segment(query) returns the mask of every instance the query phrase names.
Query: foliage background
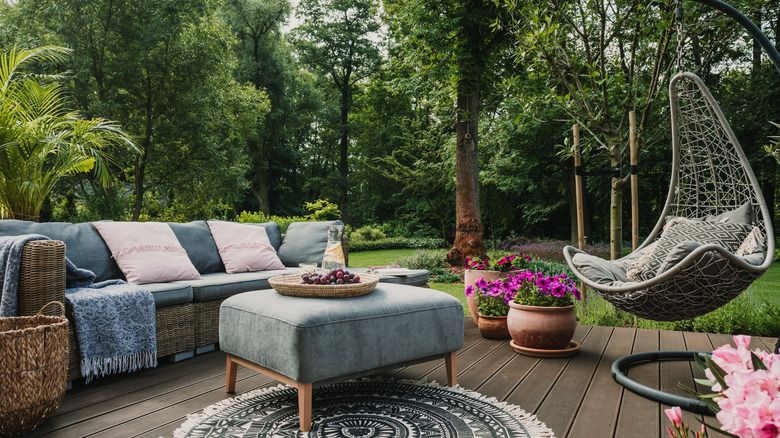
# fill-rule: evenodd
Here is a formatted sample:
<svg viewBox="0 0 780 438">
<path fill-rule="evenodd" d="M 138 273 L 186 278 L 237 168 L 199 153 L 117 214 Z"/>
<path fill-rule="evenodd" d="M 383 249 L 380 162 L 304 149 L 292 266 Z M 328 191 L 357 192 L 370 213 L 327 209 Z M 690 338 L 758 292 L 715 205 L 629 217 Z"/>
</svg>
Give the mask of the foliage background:
<svg viewBox="0 0 780 438">
<path fill-rule="evenodd" d="M 93 2 L 78 0 L 23 0 L 0 3 L 0 50 L 56 44 L 74 50 L 64 62 L 39 66 L 42 71 L 65 72 L 70 107 L 88 117 L 98 116 L 118 121 L 142 149 L 142 154 L 118 153 L 114 184 L 104 188 L 89 174 L 69 177 L 55 187 L 40 220 L 151 219 L 183 221 L 212 218 L 236 219 L 244 212 L 262 213 L 267 217 L 305 216 L 305 203 L 323 199 L 337 204 L 342 217 L 354 230 L 366 226 L 380 227 L 386 238 L 437 238 L 451 243 L 454 235 L 455 96 L 446 83 L 446 69 L 456 68 L 442 53 L 418 51 L 413 62 L 394 62 L 412 46 L 432 43 L 461 28 L 457 1 L 442 4 L 440 21 L 411 33 L 402 30 L 426 17 L 409 2 L 350 0 L 307 0 L 305 11 L 284 0 L 116 0 Z M 550 9 L 561 2 L 530 0 L 522 3 L 527 13 L 506 18 L 510 2 L 469 0 L 469 6 L 483 11 L 479 18 L 499 31 L 511 28 L 511 38 L 494 56 L 488 70 L 476 74 L 490 76 L 480 107 L 480 172 L 481 208 L 488 244 L 529 236 L 570 240 L 573 235 L 573 166 L 569 153 L 572 122 L 587 123 L 593 134 L 584 135 L 586 168 L 595 171 L 607 171 L 610 162 L 599 146 L 598 119 L 572 108 L 577 96 L 549 80 L 550 68 L 569 78 L 603 82 L 621 108 L 642 107 L 640 96 L 648 89 L 648 76 L 638 75 L 630 84 L 621 73 L 632 60 L 647 70 L 650 60 L 631 58 L 630 45 L 614 46 L 592 65 L 585 65 L 585 41 L 599 45 L 600 28 L 608 33 L 618 28 L 616 11 L 646 11 L 624 31 L 650 52 L 669 28 L 671 1 L 613 0 L 576 2 L 592 38 L 578 41 Z M 780 75 L 733 21 L 696 2 L 685 2 L 684 66 L 702 76 L 721 104 L 752 163 L 772 209 L 777 195 L 777 165 L 762 149 L 779 130 L 768 122 L 780 120 Z M 343 96 L 328 67 L 329 56 L 307 51 L 318 42 L 305 28 L 308 13 L 336 8 L 368 10 L 354 25 L 378 30 L 360 42 L 371 56 L 365 73 L 351 85 L 346 125 L 342 120 Z M 671 159 L 665 86 L 672 71 L 663 71 L 652 115 L 640 135 L 640 236 L 651 231 L 666 196 Z M 588 242 L 609 240 L 610 178 L 586 177 Z M 774 0 L 737 0 L 730 2 L 758 24 L 775 44 L 780 46 L 780 6 Z M 550 64 L 527 41 L 545 29 L 549 39 L 568 40 L 573 66 Z M 340 171 L 342 137 L 347 133 L 347 173 Z M 674 57 L 674 41 L 660 49 L 668 64 Z M 628 143 L 624 124 L 615 135 L 621 148 Z M 285 29 L 292 16 L 302 20 L 299 31 Z M 335 30 L 346 25 L 329 16 Z M 623 209 L 629 211 L 629 199 L 623 196 Z"/>
</svg>

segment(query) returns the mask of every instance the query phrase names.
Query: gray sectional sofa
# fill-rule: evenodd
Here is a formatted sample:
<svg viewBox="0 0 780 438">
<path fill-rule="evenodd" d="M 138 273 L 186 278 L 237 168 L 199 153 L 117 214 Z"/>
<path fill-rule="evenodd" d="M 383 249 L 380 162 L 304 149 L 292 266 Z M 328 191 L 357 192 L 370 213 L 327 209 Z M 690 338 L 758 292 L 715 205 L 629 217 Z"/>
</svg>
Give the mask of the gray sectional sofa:
<svg viewBox="0 0 780 438">
<path fill-rule="evenodd" d="M 206 221 L 196 221 L 187 223 L 168 223 L 190 259 L 201 275 L 202 279 L 148 284 L 144 285 L 153 295 L 156 307 L 158 357 L 171 356 L 177 361 L 197 353 L 211 350 L 218 341 L 219 307 L 224 300 L 238 293 L 269 288 L 268 279 L 277 275 L 298 271 L 298 262 L 321 261 L 327 241 L 327 224 L 341 224 L 341 221 L 319 222 L 297 222 L 290 225 L 283 237 L 276 222 L 252 225 L 264 227 L 271 243 L 287 270 L 280 270 L 227 274 Z M 64 302 L 64 255 L 79 268 L 89 269 L 96 274 L 96 281 L 124 278 L 122 272 L 112 258 L 109 250 L 92 223 L 37 223 L 14 220 L 0 220 L 0 236 L 14 236 L 28 234 L 40 234 L 65 243 L 65 251 L 48 241 L 30 241 L 24 247 L 19 297 L 20 315 L 24 309 L 33 315 L 42 304 L 53 298 Z M 71 329 L 70 362 L 68 380 L 79 379 L 80 375 L 76 338 Z M 41 275 L 50 277 L 41 281 Z M 424 275 L 427 282 L 427 270 Z"/>
</svg>

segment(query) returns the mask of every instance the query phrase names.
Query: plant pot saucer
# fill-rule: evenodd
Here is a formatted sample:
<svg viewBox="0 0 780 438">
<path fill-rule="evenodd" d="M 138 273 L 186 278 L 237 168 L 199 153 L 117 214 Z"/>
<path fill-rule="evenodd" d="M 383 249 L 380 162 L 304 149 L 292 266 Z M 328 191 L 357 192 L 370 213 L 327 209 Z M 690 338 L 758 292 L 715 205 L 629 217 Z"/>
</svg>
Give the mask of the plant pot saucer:
<svg viewBox="0 0 780 438">
<path fill-rule="evenodd" d="M 518 353 L 529 356 L 547 358 L 569 357 L 577 353 L 581 347 L 580 343 L 571 340 L 565 349 L 538 349 L 523 347 L 518 345 L 512 340 L 509 345 Z"/>
</svg>

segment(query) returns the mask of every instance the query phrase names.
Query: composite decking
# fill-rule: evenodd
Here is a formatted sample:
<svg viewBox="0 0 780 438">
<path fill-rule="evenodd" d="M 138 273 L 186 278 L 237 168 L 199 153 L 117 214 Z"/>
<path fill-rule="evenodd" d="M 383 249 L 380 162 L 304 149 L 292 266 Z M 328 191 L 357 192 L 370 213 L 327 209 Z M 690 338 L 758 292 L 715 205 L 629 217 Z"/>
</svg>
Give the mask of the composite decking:
<svg viewBox="0 0 780 438">
<path fill-rule="evenodd" d="M 578 354 L 570 358 L 534 358 L 516 354 L 506 341 L 483 339 L 469 316 L 466 321 L 464 346 L 457 354 L 458 382 L 461 386 L 521 407 L 535 414 L 552 429 L 557 437 L 667 437 L 665 429 L 669 423 L 663 412 L 666 406 L 644 399 L 624 389 L 613 381 L 610 371 L 612 361 L 626 354 L 660 350 L 692 350 L 709 351 L 731 341 L 731 336 L 721 335 L 579 325 L 574 338 L 583 346 Z M 76 382 L 55 414 L 36 431 L 24 436 L 79 437 L 171 437 L 186 416 L 232 395 L 225 393 L 225 355 L 219 350 L 176 363 L 161 363 L 157 368 L 126 375 L 103 378 L 86 385 Z M 639 364 L 629 371 L 629 377 L 642 383 L 680 394 L 678 381 L 693 387 L 693 376 L 702 377 L 694 364 L 684 361 Z M 387 374 L 394 379 L 424 379 L 446 382 L 446 374 L 443 359 L 398 369 Z M 237 394 L 279 383 L 239 366 Z M 773 350 L 775 339 L 754 338 L 752 347 Z M 693 414 L 684 413 L 685 421 L 698 425 Z M 718 423 L 713 417 L 708 422 Z"/>
</svg>

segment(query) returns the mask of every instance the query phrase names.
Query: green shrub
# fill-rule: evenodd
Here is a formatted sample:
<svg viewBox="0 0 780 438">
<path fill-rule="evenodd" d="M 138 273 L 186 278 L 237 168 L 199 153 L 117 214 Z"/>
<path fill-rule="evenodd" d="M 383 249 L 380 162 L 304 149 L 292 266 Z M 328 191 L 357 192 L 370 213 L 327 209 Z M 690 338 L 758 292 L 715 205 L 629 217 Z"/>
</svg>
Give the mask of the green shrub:
<svg viewBox="0 0 780 438">
<path fill-rule="evenodd" d="M 442 268 L 447 265 L 445 259 L 446 255 L 446 251 L 442 250 L 437 251 L 423 250 L 417 252 L 411 256 L 398 259 L 394 263 L 408 269 L 424 269 L 431 271 L 437 268 Z"/>
<path fill-rule="evenodd" d="M 350 239 L 349 242 L 349 252 L 384 250 L 387 249 L 403 249 L 408 247 L 408 239 L 400 237 L 392 237 L 390 238 L 386 238 L 373 241 L 356 240 Z"/>
<path fill-rule="evenodd" d="M 528 262 L 525 269 L 534 272 L 540 272 L 545 275 L 550 276 L 555 276 L 564 274 L 569 278 L 574 279 L 576 282 L 577 279 L 567 264 L 536 259 Z"/>
<path fill-rule="evenodd" d="M 436 249 L 445 247 L 445 243 L 444 239 L 432 237 L 413 237 L 408 239 L 408 248 L 415 249 Z"/>
<path fill-rule="evenodd" d="M 327 200 L 318 199 L 314 202 L 305 202 L 304 208 L 312 213 L 306 216 L 310 221 L 323 221 L 339 219 L 340 217 L 340 211 L 337 204 L 331 203 Z"/>
<path fill-rule="evenodd" d="M 375 241 L 386 238 L 386 234 L 377 227 L 366 225 L 355 230 L 349 235 L 350 241 L 358 241 L 362 242 L 369 241 Z"/>
<path fill-rule="evenodd" d="M 429 278 L 431 282 L 442 283 L 456 283 L 462 280 L 461 276 L 453 274 L 440 267 L 429 270 Z"/>
<path fill-rule="evenodd" d="M 238 223 L 262 223 L 272 221 L 276 222 L 279 226 L 282 234 L 286 233 L 287 229 L 292 222 L 301 222 L 312 221 L 313 219 L 307 217 L 295 216 L 288 217 L 272 216 L 267 216 L 260 212 L 251 212 L 243 211 L 237 218 Z"/>
</svg>

